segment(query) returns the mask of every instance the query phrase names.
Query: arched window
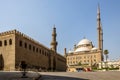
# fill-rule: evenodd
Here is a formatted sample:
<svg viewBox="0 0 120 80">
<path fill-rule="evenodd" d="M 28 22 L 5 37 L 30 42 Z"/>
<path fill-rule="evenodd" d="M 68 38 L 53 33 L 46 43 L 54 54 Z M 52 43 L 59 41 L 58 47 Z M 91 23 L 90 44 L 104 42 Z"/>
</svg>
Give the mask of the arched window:
<svg viewBox="0 0 120 80">
<path fill-rule="evenodd" d="M 31 44 L 29 44 L 29 50 L 31 50 Z"/>
<path fill-rule="evenodd" d="M 22 41 L 20 39 L 19 46 L 23 47 L 22 46 Z"/>
<path fill-rule="evenodd" d="M 36 48 L 36 52 L 38 52 L 38 48 Z"/>
<path fill-rule="evenodd" d="M 44 55 L 44 50 L 42 50 L 42 55 Z"/>
<path fill-rule="evenodd" d="M 4 45 L 7 46 L 7 40 L 4 40 Z"/>
<path fill-rule="evenodd" d="M 9 45 L 12 45 L 12 39 L 9 40 Z"/>
<path fill-rule="evenodd" d="M 35 50 L 35 46 L 33 46 L 33 53 Z"/>
<path fill-rule="evenodd" d="M 2 41 L 0 41 L 0 46 L 2 46 Z"/>
<path fill-rule="evenodd" d="M 27 48 L 27 43 L 25 41 L 24 47 Z"/>
<path fill-rule="evenodd" d="M 39 53 L 41 54 L 41 49 L 39 49 Z"/>
</svg>

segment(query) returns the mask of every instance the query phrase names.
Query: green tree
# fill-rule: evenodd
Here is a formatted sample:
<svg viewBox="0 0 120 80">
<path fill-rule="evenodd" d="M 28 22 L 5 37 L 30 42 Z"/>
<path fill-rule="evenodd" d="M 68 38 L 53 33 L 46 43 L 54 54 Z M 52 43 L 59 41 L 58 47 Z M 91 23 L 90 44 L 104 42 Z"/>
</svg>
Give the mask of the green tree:
<svg viewBox="0 0 120 80">
<path fill-rule="evenodd" d="M 105 67 L 106 65 L 106 70 L 108 70 L 107 60 L 108 58 L 108 54 L 109 54 L 108 50 L 104 50 L 104 54 L 106 58 Z"/>
<path fill-rule="evenodd" d="M 109 50 L 104 50 L 104 54 L 106 59 L 106 63 L 107 61 L 109 52 L 107 51 Z"/>
<path fill-rule="evenodd" d="M 80 67 L 82 65 L 80 61 L 78 64 Z"/>
</svg>

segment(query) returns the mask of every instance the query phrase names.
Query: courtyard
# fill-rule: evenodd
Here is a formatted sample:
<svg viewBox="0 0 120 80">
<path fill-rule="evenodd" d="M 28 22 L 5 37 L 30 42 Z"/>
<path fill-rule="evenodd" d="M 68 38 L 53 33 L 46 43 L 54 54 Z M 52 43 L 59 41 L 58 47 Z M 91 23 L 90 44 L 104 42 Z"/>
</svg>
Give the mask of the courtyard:
<svg viewBox="0 0 120 80">
<path fill-rule="evenodd" d="M 14 72 L 10 72 L 0 71 L 0 80 L 120 80 L 120 71 L 104 71 L 100 72 L 102 71 L 96 72 L 29 72 L 31 71 L 27 72 L 27 74 L 28 78 L 21 78 L 22 75 L 21 72 L 17 71 L 19 72 L 12 71 Z M 40 76 L 42 77 L 39 77 Z"/>
</svg>

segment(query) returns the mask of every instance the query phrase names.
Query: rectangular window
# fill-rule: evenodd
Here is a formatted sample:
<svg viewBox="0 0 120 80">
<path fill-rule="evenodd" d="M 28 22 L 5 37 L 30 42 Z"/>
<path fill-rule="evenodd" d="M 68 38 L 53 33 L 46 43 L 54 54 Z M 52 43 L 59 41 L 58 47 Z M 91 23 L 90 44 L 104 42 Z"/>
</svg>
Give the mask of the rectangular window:
<svg viewBox="0 0 120 80">
<path fill-rule="evenodd" d="M 83 57 L 86 58 L 86 56 Z"/>
<path fill-rule="evenodd" d="M 94 55 L 94 58 L 96 58 L 96 55 Z"/>
<path fill-rule="evenodd" d="M 89 62 L 89 60 L 86 61 Z"/>
</svg>

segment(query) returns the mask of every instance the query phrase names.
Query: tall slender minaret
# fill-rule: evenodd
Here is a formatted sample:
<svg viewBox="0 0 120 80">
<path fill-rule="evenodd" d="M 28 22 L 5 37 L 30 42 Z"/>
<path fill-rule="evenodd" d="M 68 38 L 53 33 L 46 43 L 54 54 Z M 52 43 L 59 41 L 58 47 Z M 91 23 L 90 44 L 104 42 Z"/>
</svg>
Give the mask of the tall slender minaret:
<svg viewBox="0 0 120 80">
<path fill-rule="evenodd" d="M 54 24 L 53 33 L 52 31 L 52 35 L 51 48 L 52 50 L 57 53 L 57 44 L 56 37 L 57 35 L 55 26 Z"/>
<path fill-rule="evenodd" d="M 98 48 L 101 52 L 101 59 L 103 62 L 103 34 L 101 22 L 100 13 L 100 8 L 98 3 L 97 17 L 97 24 L 98 36 Z"/>
</svg>

